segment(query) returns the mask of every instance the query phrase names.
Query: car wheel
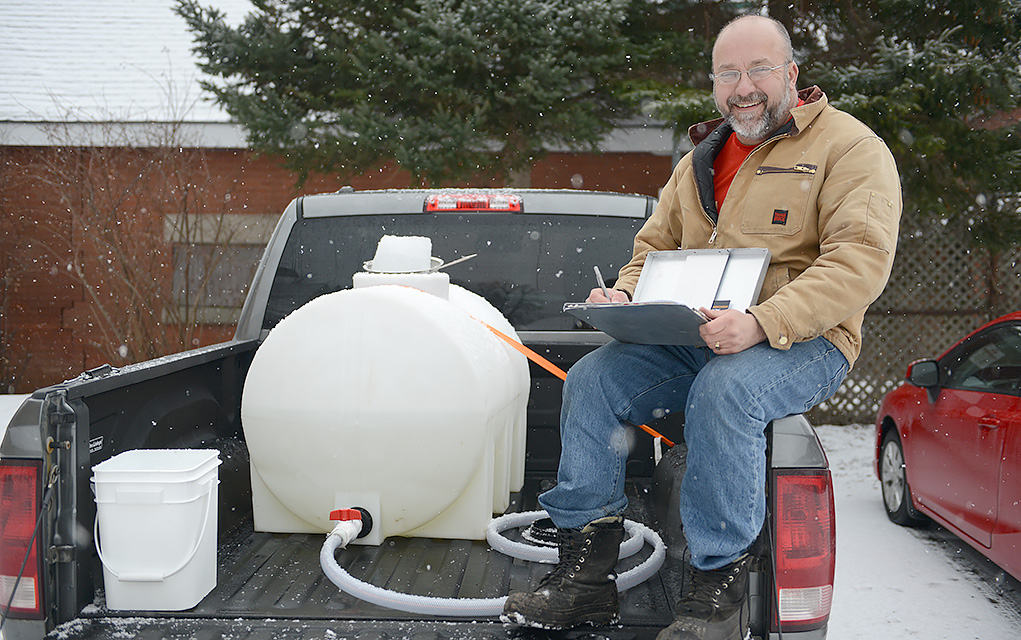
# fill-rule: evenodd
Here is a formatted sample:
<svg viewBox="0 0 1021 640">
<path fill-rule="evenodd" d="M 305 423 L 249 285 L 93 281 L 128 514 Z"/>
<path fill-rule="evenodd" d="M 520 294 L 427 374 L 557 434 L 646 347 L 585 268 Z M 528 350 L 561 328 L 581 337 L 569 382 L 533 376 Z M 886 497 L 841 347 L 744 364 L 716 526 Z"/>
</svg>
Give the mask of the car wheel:
<svg viewBox="0 0 1021 640">
<path fill-rule="evenodd" d="M 913 504 L 907 479 L 903 450 L 896 429 L 887 432 L 882 441 L 879 465 L 882 496 L 887 515 L 892 522 L 905 526 L 918 526 L 926 522 L 924 515 L 917 511 Z"/>
</svg>

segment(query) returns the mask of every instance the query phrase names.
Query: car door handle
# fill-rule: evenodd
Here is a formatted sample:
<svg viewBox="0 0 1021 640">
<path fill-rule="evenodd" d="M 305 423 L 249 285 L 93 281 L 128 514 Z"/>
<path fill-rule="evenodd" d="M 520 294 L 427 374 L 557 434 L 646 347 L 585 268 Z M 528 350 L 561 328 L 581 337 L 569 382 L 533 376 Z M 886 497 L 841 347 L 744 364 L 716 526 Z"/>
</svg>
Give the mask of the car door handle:
<svg viewBox="0 0 1021 640">
<path fill-rule="evenodd" d="M 1001 426 L 1002 422 L 999 418 L 987 416 L 979 419 L 978 424 L 980 427 L 988 429 L 995 429 Z"/>
</svg>

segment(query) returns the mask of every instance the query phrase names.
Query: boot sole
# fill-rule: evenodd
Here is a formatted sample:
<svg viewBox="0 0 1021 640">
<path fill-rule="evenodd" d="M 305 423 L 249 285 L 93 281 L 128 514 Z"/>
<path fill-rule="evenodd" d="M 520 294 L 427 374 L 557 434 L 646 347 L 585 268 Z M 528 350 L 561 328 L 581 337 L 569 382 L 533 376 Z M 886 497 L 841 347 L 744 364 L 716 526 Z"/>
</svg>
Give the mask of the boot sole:
<svg viewBox="0 0 1021 640">
<path fill-rule="evenodd" d="M 500 620 L 505 623 L 539 629 L 560 631 L 586 625 L 596 627 L 617 624 L 620 620 L 619 614 L 610 615 L 603 618 L 588 619 L 560 624 L 556 623 L 546 623 L 539 621 L 527 619 L 524 615 L 519 612 L 514 612 L 509 614 L 505 613 L 500 615 Z"/>
</svg>

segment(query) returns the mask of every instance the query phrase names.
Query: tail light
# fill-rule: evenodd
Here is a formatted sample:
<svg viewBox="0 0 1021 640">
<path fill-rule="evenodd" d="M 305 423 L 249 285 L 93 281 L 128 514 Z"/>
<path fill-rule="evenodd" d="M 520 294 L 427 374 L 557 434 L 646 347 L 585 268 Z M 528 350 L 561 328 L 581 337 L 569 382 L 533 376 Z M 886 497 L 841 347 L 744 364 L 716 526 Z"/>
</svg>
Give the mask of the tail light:
<svg viewBox="0 0 1021 640">
<path fill-rule="evenodd" d="M 33 537 L 41 503 L 41 488 L 42 462 L 37 460 L 5 460 L 0 463 L 0 611 L 6 607 L 17 582 L 17 587 L 9 613 L 10 617 L 38 619 L 43 617 L 41 574 L 41 556 L 39 552 L 39 536 Z M 24 563 L 25 567 L 19 582 L 18 577 Z M 26 551 L 29 559 L 25 563 Z"/>
<path fill-rule="evenodd" d="M 775 520 L 776 546 L 776 573 L 778 606 L 774 614 L 774 631 L 778 621 L 782 631 L 802 631 L 820 628 L 826 625 L 831 609 L 835 559 L 835 524 L 832 485 L 829 470 L 816 472 L 792 471 L 778 471 L 775 476 L 776 515 Z"/>
</svg>

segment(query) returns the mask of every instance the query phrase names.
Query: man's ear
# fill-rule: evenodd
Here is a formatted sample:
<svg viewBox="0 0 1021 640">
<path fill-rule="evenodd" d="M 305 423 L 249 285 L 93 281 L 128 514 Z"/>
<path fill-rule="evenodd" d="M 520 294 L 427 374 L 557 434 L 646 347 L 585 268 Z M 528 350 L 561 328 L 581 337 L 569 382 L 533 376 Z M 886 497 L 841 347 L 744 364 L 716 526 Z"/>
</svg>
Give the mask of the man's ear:
<svg viewBox="0 0 1021 640">
<path fill-rule="evenodd" d="M 797 80 L 799 73 L 799 69 L 796 63 L 792 62 L 788 71 L 788 80 L 791 84 L 795 91 L 797 90 Z"/>
</svg>

